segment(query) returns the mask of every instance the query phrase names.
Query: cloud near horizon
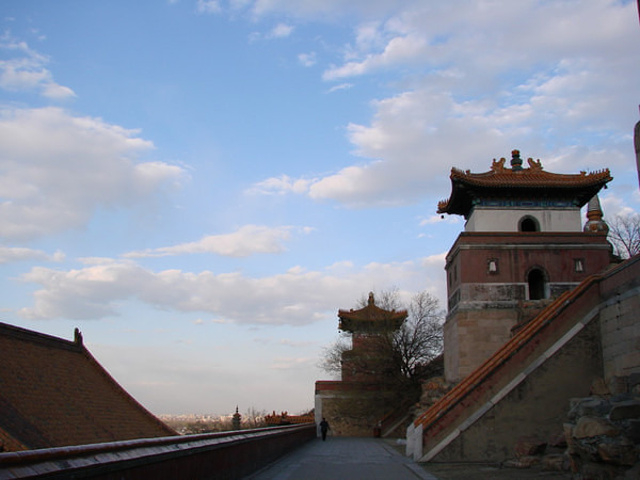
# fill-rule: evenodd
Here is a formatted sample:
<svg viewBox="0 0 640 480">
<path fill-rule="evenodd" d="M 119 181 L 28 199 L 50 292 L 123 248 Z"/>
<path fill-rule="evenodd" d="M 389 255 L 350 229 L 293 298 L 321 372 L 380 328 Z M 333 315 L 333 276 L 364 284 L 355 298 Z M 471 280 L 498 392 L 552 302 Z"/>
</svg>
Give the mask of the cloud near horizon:
<svg viewBox="0 0 640 480">
<path fill-rule="evenodd" d="M 162 257 L 179 255 L 208 253 L 231 257 L 245 257 L 256 254 L 267 254 L 280 253 L 285 250 L 283 243 L 291 238 L 291 232 L 294 228 L 289 226 L 275 227 L 270 227 L 255 225 L 245 225 L 233 233 L 216 235 L 208 235 L 195 242 L 190 242 L 168 247 L 163 247 L 131 252 L 121 255 L 126 258 Z M 309 227 L 297 229 L 307 234 L 311 229 Z"/>
<path fill-rule="evenodd" d="M 34 249 L 23 247 L 9 247 L 0 245 L 0 265 L 20 261 L 27 261 L 31 260 L 44 261 L 60 262 L 65 259 L 65 255 L 62 251 L 57 251 L 53 254 L 48 254 L 41 250 Z"/>
<path fill-rule="evenodd" d="M 51 319 L 60 318 L 95 320 L 119 315 L 118 305 L 123 302 L 134 300 L 153 308 L 183 312 L 204 312 L 216 319 L 242 324 L 265 325 L 303 325 L 313 323 L 334 314 L 336 307 L 352 305 L 366 291 L 385 289 L 394 284 L 405 298 L 425 287 L 425 277 L 428 291 L 443 302 L 445 289 L 440 280 L 445 253 L 422 259 L 398 263 L 373 263 L 360 267 L 343 262 L 319 271 L 308 271 L 297 266 L 285 272 L 261 278 L 249 277 L 237 272 L 217 274 L 211 271 L 189 272 L 177 270 L 152 271 L 130 260 L 85 259 L 85 267 L 65 271 L 36 266 L 20 277 L 23 282 L 39 284 L 42 288 L 34 293 L 34 305 L 20 310 L 19 314 L 26 319 Z"/>
</svg>

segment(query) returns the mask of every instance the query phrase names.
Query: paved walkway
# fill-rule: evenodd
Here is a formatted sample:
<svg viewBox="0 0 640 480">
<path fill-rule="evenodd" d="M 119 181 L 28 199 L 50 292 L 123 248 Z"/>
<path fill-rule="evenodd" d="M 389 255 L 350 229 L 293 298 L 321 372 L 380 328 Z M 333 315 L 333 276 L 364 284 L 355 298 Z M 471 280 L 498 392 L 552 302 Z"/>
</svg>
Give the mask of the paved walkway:
<svg viewBox="0 0 640 480">
<path fill-rule="evenodd" d="M 250 476 L 245 480 L 391 480 L 437 480 L 416 463 L 400 454 L 390 445 L 383 440 L 371 438 L 328 437 L 327 441 L 313 440 L 300 447 L 269 466 Z"/>
</svg>

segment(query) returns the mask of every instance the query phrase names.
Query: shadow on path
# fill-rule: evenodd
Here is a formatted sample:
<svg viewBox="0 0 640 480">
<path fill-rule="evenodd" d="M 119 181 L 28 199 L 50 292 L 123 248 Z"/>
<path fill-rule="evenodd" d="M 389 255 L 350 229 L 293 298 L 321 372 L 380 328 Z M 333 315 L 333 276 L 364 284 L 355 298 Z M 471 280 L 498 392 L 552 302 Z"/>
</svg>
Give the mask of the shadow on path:
<svg viewBox="0 0 640 480">
<path fill-rule="evenodd" d="M 413 461 L 399 453 L 393 447 L 383 440 L 371 438 L 330 437 L 324 442 L 318 439 L 309 442 L 258 472 L 246 478 L 248 480 L 333 480 L 341 479 L 358 480 L 438 480 Z"/>
</svg>

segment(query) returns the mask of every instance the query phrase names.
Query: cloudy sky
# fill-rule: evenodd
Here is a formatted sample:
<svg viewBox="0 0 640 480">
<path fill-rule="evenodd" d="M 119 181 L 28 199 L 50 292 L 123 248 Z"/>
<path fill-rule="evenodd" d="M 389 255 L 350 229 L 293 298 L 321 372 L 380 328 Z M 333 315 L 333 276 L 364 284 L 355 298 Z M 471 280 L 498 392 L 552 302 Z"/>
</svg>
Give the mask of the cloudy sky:
<svg viewBox="0 0 640 480">
<path fill-rule="evenodd" d="M 508 157 L 512 148 L 541 161 L 548 171 L 569 173 L 610 167 L 614 180 L 601 196 L 606 216 L 640 210 L 632 135 L 640 101 L 640 31 L 636 2 L 620 0 L 255 0 L 140 0 L 85 1 L 3 0 L 0 17 L 0 321 L 69 339 L 78 326 L 91 352 L 123 386 L 154 413 L 229 413 L 236 409 L 303 411 L 313 407 L 314 380 L 331 378 L 316 367 L 323 350 L 337 338 L 337 309 L 354 307 L 367 292 L 397 288 L 404 297 L 424 289 L 444 300 L 444 255 L 464 225 L 459 219 L 435 216 L 437 202 L 449 196 L 451 167 L 487 172 L 493 158 Z"/>
</svg>

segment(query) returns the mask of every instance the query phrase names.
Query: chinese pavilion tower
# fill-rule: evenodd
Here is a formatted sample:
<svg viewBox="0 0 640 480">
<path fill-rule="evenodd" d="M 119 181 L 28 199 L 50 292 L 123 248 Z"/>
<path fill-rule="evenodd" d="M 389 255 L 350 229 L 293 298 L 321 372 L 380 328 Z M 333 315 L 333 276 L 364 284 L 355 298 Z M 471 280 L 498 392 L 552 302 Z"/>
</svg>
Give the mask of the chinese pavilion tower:
<svg viewBox="0 0 640 480">
<path fill-rule="evenodd" d="M 494 160 L 488 172 L 474 173 L 453 168 L 450 176 L 452 187 L 451 196 L 438 204 L 438 214 L 462 215 L 466 220 L 465 229 L 457 238 L 446 257 L 448 313 L 444 329 L 445 375 L 448 381 L 457 382 L 469 374 L 508 340 L 514 329 L 526 323 L 561 293 L 573 288 L 588 276 L 600 272 L 611 263 L 611 247 L 606 238 L 608 229 L 603 220 L 597 194 L 612 178 L 608 169 L 596 172 L 573 174 L 557 174 L 544 171 L 541 162 L 529 158 L 525 168 L 518 150 L 513 150 L 510 167 L 505 166 L 506 159 Z M 580 210 L 589 201 L 588 220 L 583 228 Z"/>
<path fill-rule="evenodd" d="M 374 360 L 367 362 L 367 358 L 375 359 L 379 336 L 397 330 L 407 318 L 407 310 L 385 310 L 375 305 L 374 295 L 370 292 L 367 305 L 359 310 L 339 310 L 338 314 L 339 320 L 339 330 L 351 333 L 352 349 L 342 353 L 342 381 L 349 382 L 380 382 L 380 374 Z"/>
<path fill-rule="evenodd" d="M 316 421 L 324 417 L 329 421 L 333 434 L 340 436 L 370 436 L 374 428 L 393 405 L 393 399 L 396 393 L 384 380 L 390 366 L 383 363 L 378 352 L 381 336 L 396 331 L 409 315 L 406 310 L 388 310 L 378 307 L 375 303 L 374 295 L 370 292 L 367 305 L 360 309 L 338 310 L 339 330 L 351 333 L 352 349 L 342 353 L 341 381 L 317 381 L 315 391 L 315 413 Z"/>
</svg>

